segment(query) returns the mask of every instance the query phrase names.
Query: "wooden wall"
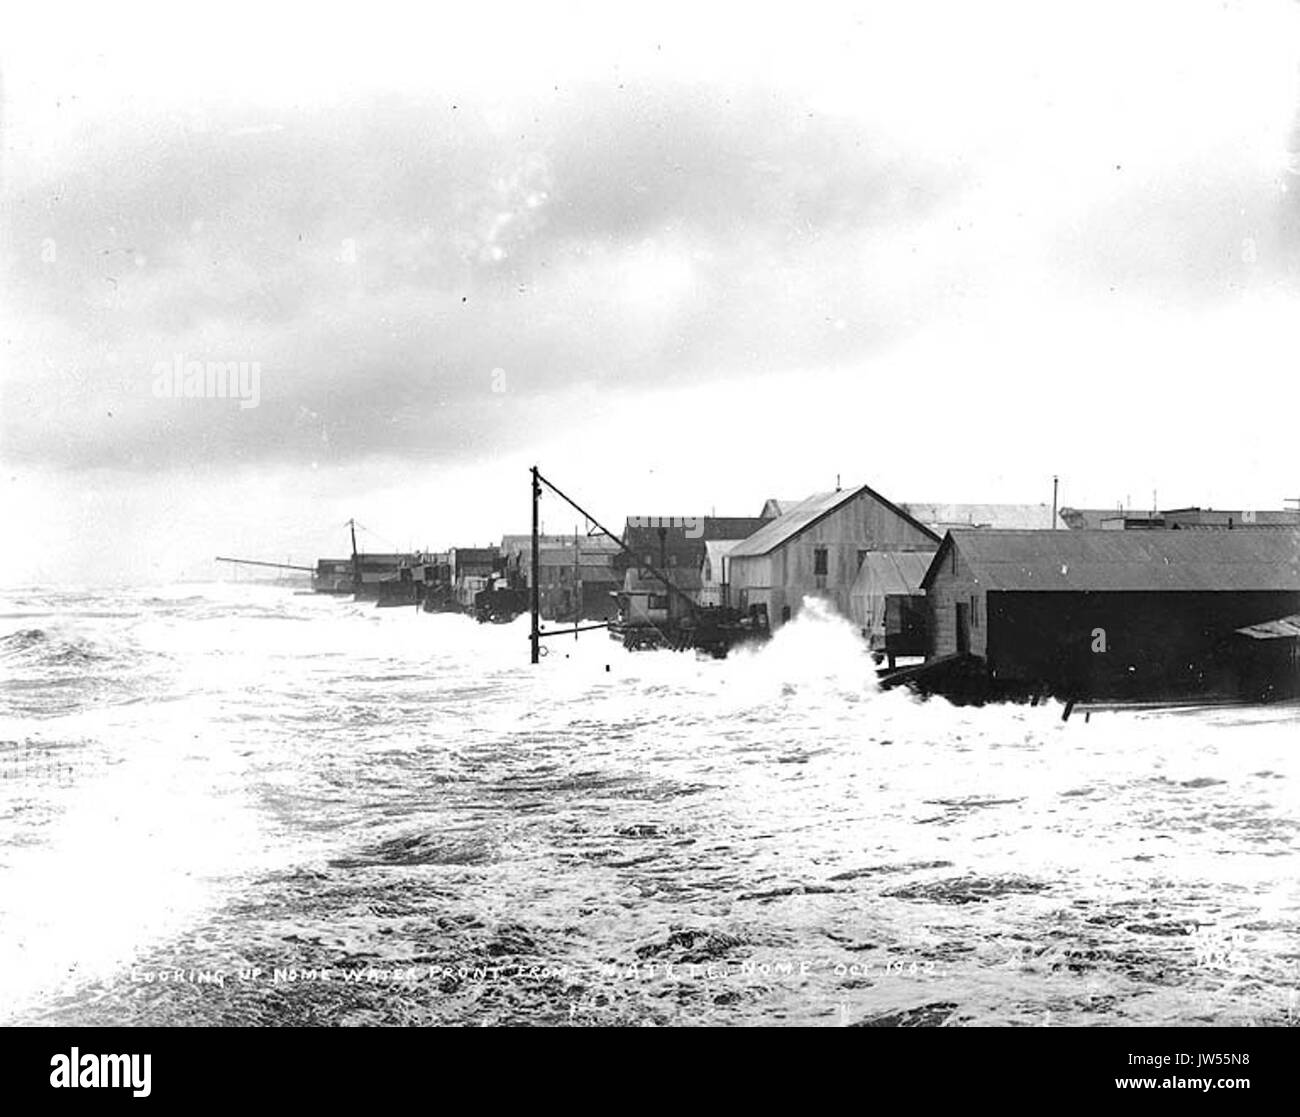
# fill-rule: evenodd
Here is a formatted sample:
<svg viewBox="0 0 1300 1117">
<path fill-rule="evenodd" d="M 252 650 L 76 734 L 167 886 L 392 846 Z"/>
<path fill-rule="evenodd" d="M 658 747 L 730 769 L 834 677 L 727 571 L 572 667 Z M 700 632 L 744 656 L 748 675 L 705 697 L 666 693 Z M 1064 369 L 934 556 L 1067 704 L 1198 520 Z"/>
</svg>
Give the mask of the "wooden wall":
<svg viewBox="0 0 1300 1117">
<path fill-rule="evenodd" d="M 851 614 L 850 591 L 859 571 L 858 552 L 873 550 L 933 550 L 936 545 L 932 536 L 894 512 L 869 493 L 862 493 L 764 557 L 732 556 L 729 562 L 732 601 L 739 604 L 741 590 L 747 590 L 749 604 L 767 601 L 770 621 L 775 628 L 781 624 L 783 607 L 789 607 L 793 618 L 805 597 L 820 597 L 847 619 Z M 824 547 L 827 552 L 827 572 L 823 577 L 814 573 L 816 549 Z"/>
<path fill-rule="evenodd" d="M 768 603 L 767 591 L 772 586 L 770 556 L 755 556 L 738 559 L 733 556 L 728 559 L 728 576 L 730 584 L 730 597 L 732 606 L 740 606 L 743 600 L 748 605 Z"/>
<path fill-rule="evenodd" d="M 978 583 L 958 548 L 951 546 L 944 556 L 942 568 L 936 571 L 927 593 L 929 604 L 929 636 L 930 656 L 935 657 L 956 654 L 958 649 L 957 634 L 957 603 L 967 603 L 971 618 L 969 652 L 981 656 L 986 655 L 988 626 L 987 617 L 987 594 Z"/>
</svg>

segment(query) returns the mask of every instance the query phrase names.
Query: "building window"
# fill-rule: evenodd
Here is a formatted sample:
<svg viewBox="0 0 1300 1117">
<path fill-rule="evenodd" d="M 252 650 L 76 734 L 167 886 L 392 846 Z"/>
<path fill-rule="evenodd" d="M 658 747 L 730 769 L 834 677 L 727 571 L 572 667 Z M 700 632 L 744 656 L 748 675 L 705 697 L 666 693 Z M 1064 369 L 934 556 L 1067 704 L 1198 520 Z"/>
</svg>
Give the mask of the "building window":
<svg viewBox="0 0 1300 1117">
<path fill-rule="evenodd" d="M 828 572 L 828 553 L 827 548 L 822 547 L 814 548 L 814 575 L 818 575 L 825 576 Z"/>
<path fill-rule="evenodd" d="M 970 599 L 970 606 L 971 624 L 972 628 L 976 628 L 980 627 L 979 597 L 973 595 Z"/>
</svg>

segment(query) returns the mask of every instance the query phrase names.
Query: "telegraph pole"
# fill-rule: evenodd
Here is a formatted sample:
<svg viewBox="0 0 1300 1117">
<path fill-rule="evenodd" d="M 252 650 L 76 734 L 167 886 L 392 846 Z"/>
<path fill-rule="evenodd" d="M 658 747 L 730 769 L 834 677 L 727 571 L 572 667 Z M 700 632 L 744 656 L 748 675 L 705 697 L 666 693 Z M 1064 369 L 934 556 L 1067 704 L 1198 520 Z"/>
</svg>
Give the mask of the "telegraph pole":
<svg viewBox="0 0 1300 1117">
<path fill-rule="evenodd" d="M 1053 475 L 1053 494 L 1052 517 L 1051 526 L 1054 531 L 1057 528 L 1058 506 L 1058 483 L 1059 479 L 1057 475 Z"/>
<path fill-rule="evenodd" d="M 355 519 L 349 519 L 348 524 L 350 528 L 351 537 L 354 593 L 359 593 L 361 588 L 360 560 L 357 545 L 355 531 Z"/>
<path fill-rule="evenodd" d="M 538 470 L 535 465 L 531 468 L 532 482 L 532 525 L 531 556 L 532 574 L 530 599 L 531 615 L 530 641 L 531 645 L 531 663 L 535 665 L 539 663 L 540 655 L 539 610 L 540 603 L 539 584 L 540 569 L 539 510 L 541 494 L 541 486 Z"/>
<path fill-rule="evenodd" d="M 542 632 L 539 625 L 540 613 L 540 523 L 539 506 L 543 484 L 588 521 L 601 535 L 609 539 L 624 553 L 632 556 L 640 564 L 644 556 L 637 555 L 629 546 L 548 479 L 542 477 L 535 465 L 531 468 L 533 496 L 533 529 L 532 542 L 533 564 L 533 582 L 531 598 L 531 640 L 532 664 L 538 664 L 540 657 L 540 640 L 547 636 L 559 635 L 567 630 L 561 628 Z M 663 584 L 669 598 L 676 596 L 688 613 L 695 614 L 700 606 L 666 574 L 646 561 L 645 571 Z M 575 617 L 575 638 L 578 632 L 609 628 L 608 622 L 602 621 L 583 627 Z M 661 529 L 661 557 L 665 554 L 664 540 L 666 529 Z M 580 557 L 580 548 L 574 548 Z M 579 585 L 581 584 L 579 559 Z"/>
</svg>

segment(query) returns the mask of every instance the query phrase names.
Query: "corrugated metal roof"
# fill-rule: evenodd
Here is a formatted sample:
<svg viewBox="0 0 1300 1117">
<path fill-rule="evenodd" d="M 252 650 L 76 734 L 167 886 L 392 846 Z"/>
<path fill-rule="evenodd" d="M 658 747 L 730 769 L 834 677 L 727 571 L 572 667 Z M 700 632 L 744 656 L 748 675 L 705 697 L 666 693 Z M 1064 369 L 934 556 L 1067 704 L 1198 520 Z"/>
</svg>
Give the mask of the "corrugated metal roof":
<svg viewBox="0 0 1300 1117">
<path fill-rule="evenodd" d="M 804 530 L 816 520 L 857 496 L 861 489 L 845 489 L 815 494 L 805 499 L 777 518 L 768 522 L 744 540 L 731 553 L 733 558 L 764 555 Z"/>
<path fill-rule="evenodd" d="M 1050 504 L 954 504 L 906 502 L 898 506 L 933 529 L 942 531 L 957 527 L 971 527 L 1005 529 L 1050 529 L 1052 525 L 1052 510 Z"/>
<path fill-rule="evenodd" d="M 886 507 L 892 509 L 915 526 L 933 535 L 936 541 L 939 537 L 908 513 L 890 502 L 866 485 L 857 487 L 815 494 L 801 502 L 789 511 L 757 530 L 731 552 L 731 559 L 765 555 L 800 534 L 820 519 L 863 494 L 869 495 Z"/>
<path fill-rule="evenodd" d="M 1187 531 L 1124 532 L 1086 529 L 1049 532 L 954 529 L 950 531 L 926 575 L 927 586 L 954 545 L 982 586 L 988 590 L 1136 591 L 1159 590 L 1300 591 L 1300 530 L 1191 532 Z"/>
<path fill-rule="evenodd" d="M 863 594 L 869 589 L 876 594 L 915 594 L 919 592 L 922 580 L 934 556 L 934 551 L 888 552 L 873 552 L 866 555 L 850 593 Z"/>
<path fill-rule="evenodd" d="M 1300 639 L 1300 614 L 1295 614 L 1275 620 L 1245 627 L 1235 630 L 1240 634 L 1256 639 Z"/>
</svg>

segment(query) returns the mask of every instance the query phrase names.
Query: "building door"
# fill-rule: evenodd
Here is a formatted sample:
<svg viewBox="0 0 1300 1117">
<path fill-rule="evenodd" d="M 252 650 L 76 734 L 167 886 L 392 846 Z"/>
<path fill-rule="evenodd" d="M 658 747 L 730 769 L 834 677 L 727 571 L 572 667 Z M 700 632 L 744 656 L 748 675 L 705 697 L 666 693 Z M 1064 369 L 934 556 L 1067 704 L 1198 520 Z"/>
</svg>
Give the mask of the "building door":
<svg viewBox="0 0 1300 1117">
<path fill-rule="evenodd" d="M 957 653 L 962 655 L 969 654 L 970 644 L 970 607 L 968 602 L 957 602 L 956 607 L 956 647 Z"/>
</svg>

